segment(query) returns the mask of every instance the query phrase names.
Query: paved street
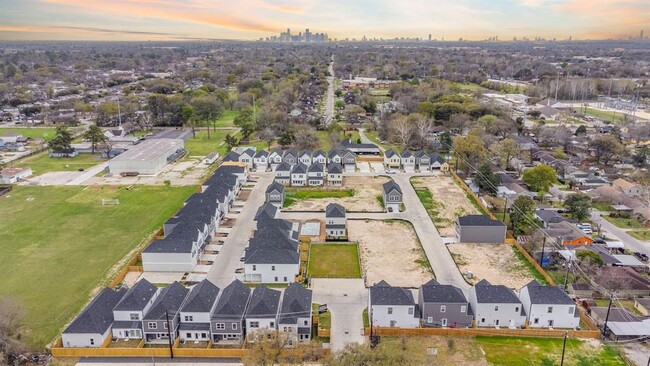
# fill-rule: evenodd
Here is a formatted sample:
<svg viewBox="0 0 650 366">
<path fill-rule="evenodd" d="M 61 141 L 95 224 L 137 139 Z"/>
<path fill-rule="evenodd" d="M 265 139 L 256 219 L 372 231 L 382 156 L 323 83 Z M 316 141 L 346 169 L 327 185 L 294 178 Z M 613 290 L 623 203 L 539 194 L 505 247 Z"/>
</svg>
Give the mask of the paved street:
<svg viewBox="0 0 650 366">
<path fill-rule="evenodd" d="M 79 176 L 73 179 L 66 183 L 66 185 L 82 185 L 85 181 L 90 179 L 107 168 L 108 168 L 109 162 L 105 162 L 85 170 L 85 172 Z"/>
<path fill-rule="evenodd" d="M 365 129 L 361 128 L 358 129 L 359 133 L 359 137 L 362 143 L 367 144 L 374 144 L 374 142 L 368 138 L 365 134 Z M 383 147 L 377 144 L 375 144 L 383 153 L 385 150 Z"/>
<path fill-rule="evenodd" d="M 211 267 L 208 273 L 207 278 L 222 289 L 232 282 L 237 267 L 240 266 L 240 259 L 249 239 L 253 233 L 255 224 L 253 220 L 257 210 L 264 203 L 265 199 L 264 193 L 268 185 L 273 181 L 274 173 L 263 173 L 255 172 L 250 175 L 254 177 L 259 177 L 251 193 L 228 236 L 225 240 L 223 247 L 217 257 L 217 259 Z"/>
<path fill-rule="evenodd" d="M 366 340 L 362 333 L 363 325 L 363 319 L 362 314 L 368 303 L 368 290 L 366 289 L 362 279 L 313 279 L 311 285 L 313 292 L 313 302 L 321 304 L 327 304 L 331 314 L 331 346 L 334 351 L 344 348 L 347 343 L 362 343 Z"/>
<path fill-rule="evenodd" d="M 626 233 L 626 230 L 617 227 L 605 219 L 601 218 L 601 215 L 605 215 L 608 214 L 603 212 L 592 210 L 591 214 L 591 218 L 593 222 L 597 225 L 601 225 L 601 228 L 617 237 L 621 241 L 624 243 L 627 248 L 635 252 L 640 252 L 645 254 L 650 255 L 650 243 L 640 241 L 631 236 Z"/>
<path fill-rule="evenodd" d="M 326 97 L 325 110 L 325 117 L 324 115 L 325 126 L 329 125 L 333 118 L 334 106 L 334 74 L 333 65 L 334 61 L 332 56 L 331 62 L 329 66 L 329 70 L 330 76 L 327 77 L 328 84 L 328 88 Z"/>
</svg>

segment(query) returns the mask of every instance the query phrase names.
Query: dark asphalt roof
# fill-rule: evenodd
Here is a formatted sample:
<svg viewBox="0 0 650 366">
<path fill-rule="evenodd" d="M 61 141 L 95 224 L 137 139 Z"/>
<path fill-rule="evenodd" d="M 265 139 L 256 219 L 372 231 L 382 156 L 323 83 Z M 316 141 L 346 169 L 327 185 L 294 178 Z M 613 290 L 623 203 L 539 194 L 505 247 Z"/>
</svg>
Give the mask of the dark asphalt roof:
<svg viewBox="0 0 650 366">
<path fill-rule="evenodd" d="M 458 221 L 461 226 L 495 226 L 504 227 L 506 226 L 502 221 L 494 220 L 489 217 L 485 215 L 467 215 L 465 216 L 458 217 Z"/>
<path fill-rule="evenodd" d="M 474 286 L 477 302 L 480 303 L 496 304 L 503 303 L 520 303 L 520 301 L 512 290 L 503 285 L 493 285 L 484 279 L 479 282 Z"/>
<path fill-rule="evenodd" d="M 281 291 L 270 289 L 263 285 L 257 287 L 253 290 L 250 302 L 246 314 L 246 318 L 275 318 L 278 312 Z"/>
<path fill-rule="evenodd" d="M 413 155 L 410 151 L 406 150 L 402 152 L 401 155 L 402 158 L 409 158 L 413 156 Z"/>
<path fill-rule="evenodd" d="M 330 217 L 343 218 L 346 216 L 345 212 L 345 208 L 339 204 L 333 203 L 331 203 L 327 205 L 326 210 L 326 217 Z"/>
<path fill-rule="evenodd" d="M 441 164 L 442 164 L 446 161 L 445 160 L 440 154 L 436 152 L 432 152 L 430 155 L 431 162 L 437 162 Z"/>
<path fill-rule="evenodd" d="M 210 323 L 184 323 L 182 321 L 179 327 L 179 331 L 204 331 L 209 332 L 210 330 Z"/>
<path fill-rule="evenodd" d="M 143 319 L 144 320 L 156 320 L 165 319 L 165 313 L 166 311 L 173 317 L 178 311 L 183 303 L 189 292 L 189 290 L 178 282 L 174 281 L 170 286 L 162 289 L 159 295 Z"/>
<path fill-rule="evenodd" d="M 291 171 L 292 174 L 306 174 L 308 168 L 305 164 L 301 163 L 297 163 L 299 164 L 294 165 Z"/>
<path fill-rule="evenodd" d="M 385 151 L 385 156 L 388 158 L 390 158 L 396 155 L 399 156 L 399 154 L 393 150 L 391 149 L 389 149 Z"/>
<path fill-rule="evenodd" d="M 245 312 L 251 292 L 251 289 L 238 280 L 234 280 L 231 284 L 224 288 L 218 301 L 212 317 L 215 318 L 241 318 Z"/>
<path fill-rule="evenodd" d="M 552 305 L 557 304 L 574 305 L 575 303 L 563 290 L 556 286 L 542 286 L 537 280 L 533 280 L 525 286 L 528 289 L 528 293 L 532 304 L 548 304 Z"/>
<path fill-rule="evenodd" d="M 305 318 L 310 317 L 312 302 L 312 290 L 307 289 L 298 283 L 294 282 L 284 290 L 279 322 L 281 324 L 296 324 L 299 317 Z"/>
<path fill-rule="evenodd" d="M 269 156 L 269 152 L 265 150 L 259 150 L 255 155 L 256 158 L 263 157 L 267 157 Z"/>
<path fill-rule="evenodd" d="M 259 208 L 255 215 L 254 220 L 263 220 L 274 219 L 276 216 L 278 210 L 276 206 L 270 203 L 266 203 L 259 207 Z"/>
<path fill-rule="evenodd" d="M 318 163 L 314 163 L 310 165 L 308 169 L 309 172 L 323 172 L 324 170 L 324 168 L 322 164 Z"/>
<path fill-rule="evenodd" d="M 237 153 L 233 151 L 232 151 L 228 153 L 228 154 L 224 156 L 223 161 L 226 162 L 238 162 L 239 160 L 240 155 Z"/>
<path fill-rule="evenodd" d="M 250 246 L 246 252 L 245 259 L 245 264 L 294 264 L 299 263 L 300 259 L 299 254 L 297 251 L 291 249 L 279 248 L 272 246 L 265 246 Z"/>
<path fill-rule="evenodd" d="M 143 310 L 152 298 L 158 292 L 158 288 L 145 279 L 141 279 L 132 287 L 116 306 L 113 310 L 120 311 L 134 311 Z"/>
<path fill-rule="evenodd" d="M 468 302 L 462 291 L 457 287 L 450 285 L 443 285 L 433 280 L 432 280 L 421 286 L 422 298 L 423 302 L 440 303 L 466 303 Z"/>
<path fill-rule="evenodd" d="M 181 312 L 210 312 L 218 296 L 220 289 L 207 279 L 204 279 L 193 288 L 192 288 L 186 301 L 181 308 Z"/>
<path fill-rule="evenodd" d="M 278 192 L 283 193 L 285 190 L 285 186 L 277 182 L 273 182 L 267 187 L 266 192 L 267 193 L 272 193 L 272 192 L 277 190 Z"/>
<path fill-rule="evenodd" d="M 415 305 L 415 303 L 412 292 L 410 290 L 400 287 L 392 287 L 387 282 L 382 280 L 382 281 L 373 286 L 370 287 L 370 293 L 371 305 Z"/>
<path fill-rule="evenodd" d="M 275 171 L 278 172 L 289 172 L 291 171 L 291 167 L 288 163 L 284 162 L 280 164 L 279 164 L 276 169 Z"/>
<path fill-rule="evenodd" d="M 333 174 L 342 174 L 343 170 L 342 166 L 340 164 L 336 163 L 330 163 L 328 167 L 328 173 Z"/>
<path fill-rule="evenodd" d="M 104 334 L 113 322 L 113 310 L 117 304 L 127 293 L 126 289 L 113 290 L 109 288 L 105 288 L 96 296 L 68 326 L 63 332 L 72 334 L 89 333 L 95 333 Z"/>
<path fill-rule="evenodd" d="M 391 193 L 391 191 L 395 190 L 401 194 L 402 194 L 401 188 L 400 187 L 396 182 L 391 180 L 392 181 L 387 182 L 383 184 L 383 190 L 385 194 L 387 194 Z"/>
</svg>

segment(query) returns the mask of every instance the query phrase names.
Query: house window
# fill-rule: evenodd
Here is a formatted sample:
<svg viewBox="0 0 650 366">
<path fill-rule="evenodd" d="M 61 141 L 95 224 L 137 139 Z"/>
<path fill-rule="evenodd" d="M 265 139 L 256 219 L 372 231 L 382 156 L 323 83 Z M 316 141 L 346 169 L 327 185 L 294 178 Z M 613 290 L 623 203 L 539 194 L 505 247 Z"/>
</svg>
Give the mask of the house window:
<svg viewBox="0 0 650 366">
<path fill-rule="evenodd" d="M 275 265 L 271 266 L 271 270 L 274 271 L 275 271 L 275 266 L 273 266 Z"/>
<path fill-rule="evenodd" d="M 518 313 L 519 311 L 519 307 L 517 307 L 519 306 L 515 307 L 515 312 Z"/>
<path fill-rule="evenodd" d="M 284 282 L 287 282 L 288 280 L 286 276 L 284 278 Z"/>
<path fill-rule="evenodd" d="M 275 327 L 275 324 L 272 320 L 270 323 L 270 327 L 273 328 Z"/>
<path fill-rule="evenodd" d="M 393 314 L 393 308 L 391 307 L 389 307 L 387 311 L 389 315 L 390 314 Z"/>
<path fill-rule="evenodd" d="M 190 316 L 186 315 L 185 317 L 184 315 L 184 320 L 187 322 L 192 322 L 193 320 L 193 316 Z"/>
<path fill-rule="evenodd" d="M 166 322 L 163 323 L 163 328 L 166 329 L 168 329 L 168 323 Z"/>
<path fill-rule="evenodd" d="M 304 326 L 308 326 L 308 320 L 304 320 Z"/>
<path fill-rule="evenodd" d="M 534 320 L 534 324 L 538 324 L 539 322 L 539 318 L 535 318 Z"/>
<path fill-rule="evenodd" d="M 462 307 L 461 305 L 460 312 L 462 313 L 466 313 L 466 307 L 464 304 Z"/>
<path fill-rule="evenodd" d="M 90 343 L 91 347 L 93 345 L 95 345 L 95 343 L 94 338 L 90 338 Z"/>
<path fill-rule="evenodd" d="M 442 313 L 446 312 L 446 305 L 441 305 L 440 310 L 441 314 Z"/>
<path fill-rule="evenodd" d="M 256 265 L 255 266 L 254 264 L 252 268 L 254 272 L 256 269 Z"/>
<path fill-rule="evenodd" d="M 499 306 L 497 304 L 494 308 L 494 311 L 498 311 L 499 310 Z"/>
<path fill-rule="evenodd" d="M 215 323 L 215 326 L 217 330 L 225 330 L 225 323 Z"/>
<path fill-rule="evenodd" d="M 232 327 L 231 325 L 232 330 L 237 330 L 238 328 L 238 324 L 236 323 L 232 323 Z"/>
<path fill-rule="evenodd" d="M 257 321 L 252 321 L 251 320 L 249 328 L 250 327 L 251 328 L 259 328 L 259 322 Z"/>
<path fill-rule="evenodd" d="M 157 323 L 155 322 L 148 322 L 148 328 L 151 329 L 157 329 Z"/>
<path fill-rule="evenodd" d="M 408 308 L 408 313 L 409 315 L 413 315 L 414 311 L 415 310 L 411 307 Z"/>
<path fill-rule="evenodd" d="M 427 317 L 427 323 L 433 323 L 433 317 Z"/>
<path fill-rule="evenodd" d="M 130 320 L 139 320 L 139 314 L 135 313 L 130 313 Z"/>
<path fill-rule="evenodd" d="M 496 319 L 495 325 L 498 326 L 499 326 L 499 324 L 500 320 L 498 319 Z"/>
<path fill-rule="evenodd" d="M 553 307 L 549 306 L 547 310 L 547 313 L 552 313 L 553 311 Z"/>
<path fill-rule="evenodd" d="M 569 307 L 568 309 L 568 313 L 571 314 L 575 313 L 574 312 L 574 308 L 573 307 Z"/>
<path fill-rule="evenodd" d="M 274 277 L 274 282 L 278 282 L 278 277 Z"/>
<path fill-rule="evenodd" d="M 187 338 L 191 339 L 192 337 L 192 333 L 188 333 L 190 332 L 186 333 L 186 338 Z"/>
<path fill-rule="evenodd" d="M 485 323 L 485 318 L 481 318 L 481 323 Z"/>
</svg>

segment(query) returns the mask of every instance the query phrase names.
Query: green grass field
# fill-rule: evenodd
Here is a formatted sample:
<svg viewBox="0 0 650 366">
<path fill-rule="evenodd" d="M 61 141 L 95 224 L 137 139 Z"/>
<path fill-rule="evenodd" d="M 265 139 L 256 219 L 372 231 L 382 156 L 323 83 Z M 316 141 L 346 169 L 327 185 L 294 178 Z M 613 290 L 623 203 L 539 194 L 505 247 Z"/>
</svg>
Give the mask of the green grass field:
<svg viewBox="0 0 650 366">
<path fill-rule="evenodd" d="M 481 336 L 476 338 L 476 342 L 484 352 L 488 364 L 496 366 L 551 366 L 560 364 L 563 340 L 561 339 L 527 338 L 495 337 L 487 337 Z M 570 366 L 596 365 L 603 366 L 624 366 L 625 362 L 621 359 L 613 349 L 601 346 L 593 346 L 586 342 L 574 339 L 568 339 L 565 355 L 565 365 Z"/>
<path fill-rule="evenodd" d="M 318 314 L 318 309 L 320 304 L 316 303 L 312 303 L 312 311 L 313 315 L 318 315 L 319 319 L 319 328 L 324 329 L 330 329 L 331 327 L 331 313 L 328 308 L 328 311 L 322 314 Z"/>
<path fill-rule="evenodd" d="M 42 127 L 22 127 L 18 128 L 0 128 L 0 137 L 9 133 L 14 133 L 19 134 L 25 137 L 34 138 L 43 138 L 47 140 L 51 139 L 55 136 L 56 128 Z M 71 131 L 74 131 L 78 128 L 71 128 Z"/>
<path fill-rule="evenodd" d="M 613 123 L 623 121 L 624 117 L 624 113 L 609 111 L 605 111 L 592 108 L 586 108 L 586 115 L 589 115 L 604 121 L 608 121 Z M 583 113 L 585 110 L 584 108 L 573 108 L 578 113 Z"/>
<path fill-rule="evenodd" d="M 26 314 L 25 322 L 27 333 L 25 340 L 28 346 L 40 348 L 54 339 L 70 319 L 76 315 L 90 298 L 91 291 L 99 285 L 107 283 L 110 270 L 133 249 L 142 243 L 167 220 L 196 189 L 192 186 L 186 187 L 136 186 L 129 190 L 122 187 L 64 187 L 18 186 L 11 193 L 0 198 L 0 236 L 2 240 L 0 247 L 0 297 L 5 296 L 15 297 L 24 307 Z M 101 198 L 118 198 L 121 204 L 114 206 L 101 206 Z"/>
<path fill-rule="evenodd" d="M 208 126 L 213 127 L 211 126 L 222 127 L 232 127 L 234 126 L 233 122 L 236 117 L 240 115 L 239 111 L 227 110 L 216 120 L 216 126 L 211 120 L 210 122 L 204 121 L 201 124 L 201 126 Z"/>
<path fill-rule="evenodd" d="M 368 139 L 372 140 L 371 141 L 379 146 L 383 147 L 385 149 L 392 149 L 395 151 L 400 151 L 400 153 L 403 149 L 403 148 L 397 145 L 388 143 L 384 144 L 380 143 L 381 140 L 377 131 L 364 131 L 364 133 Z"/>
<path fill-rule="evenodd" d="M 75 171 L 81 168 L 87 169 L 108 160 L 103 158 L 102 158 L 100 154 L 80 154 L 72 158 L 54 158 L 49 156 L 49 150 L 41 153 L 19 160 L 18 167 L 30 167 L 33 171 L 33 175 L 39 175 L 47 172 L 60 171 Z"/>
<path fill-rule="evenodd" d="M 205 156 L 212 152 L 219 152 L 222 157 L 226 153 L 227 148 L 224 142 L 226 135 L 238 132 L 234 129 L 232 130 L 222 130 L 210 131 L 210 139 L 208 139 L 208 134 L 207 130 L 201 130 L 196 132 L 196 137 L 190 135 L 185 142 L 185 148 L 188 152 L 188 156 Z"/>
<path fill-rule="evenodd" d="M 312 244 L 310 247 L 310 256 L 308 273 L 311 278 L 361 278 L 361 273 L 358 260 L 358 245 L 354 244 Z"/>
<path fill-rule="evenodd" d="M 483 89 L 480 85 L 473 83 L 462 83 L 456 82 L 452 84 L 452 87 L 456 87 L 463 91 L 468 91 L 473 92 L 478 90 Z"/>
<path fill-rule="evenodd" d="M 431 192 L 428 188 L 421 186 L 421 178 L 411 178 L 411 183 L 419 199 L 429 215 L 432 221 L 439 224 L 448 223 L 444 218 L 439 217 L 439 210 L 443 208 L 441 203 L 435 200 Z"/>
<path fill-rule="evenodd" d="M 643 229 L 644 227 L 637 219 L 633 218 L 619 218 L 611 217 L 607 215 L 603 215 L 602 217 L 611 223 L 620 228 L 627 229 Z"/>
<path fill-rule="evenodd" d="M 298 200 L 315 199 L 336 198 L 353 197 L 355 193 L 355 189 L 329 190 L 318 188 L 287 188 L 285 195 L 284 208 L 289 207 L 296 203 Z"/>
<path fill-rule="evenodd" d="M 650 241 L 650 231 L 628 231 L 627 234 L 637 239 L 637 240 L 646 241 Z"/>
</svg>

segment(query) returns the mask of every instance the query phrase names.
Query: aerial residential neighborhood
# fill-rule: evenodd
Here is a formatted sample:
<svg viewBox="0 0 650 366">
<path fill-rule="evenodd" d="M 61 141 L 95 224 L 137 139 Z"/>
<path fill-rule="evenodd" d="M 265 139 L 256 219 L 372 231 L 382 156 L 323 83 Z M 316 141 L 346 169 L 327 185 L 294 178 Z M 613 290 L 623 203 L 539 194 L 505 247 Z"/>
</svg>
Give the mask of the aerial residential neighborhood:
<svg viewBox="0 0 650 366">
<path fill-rule="evenodd" d="M 644 2 L 496 2 L 312 3 L 177 1 L 29 1 L 0 4 L 5 18 L 0 31 L 0 365 L 169 364 L 298 365 L 497 365 L 649 365 L 650 355 L 650 38 L 639 28 L 650 23 L 650 10 Z"/>
</svg>

